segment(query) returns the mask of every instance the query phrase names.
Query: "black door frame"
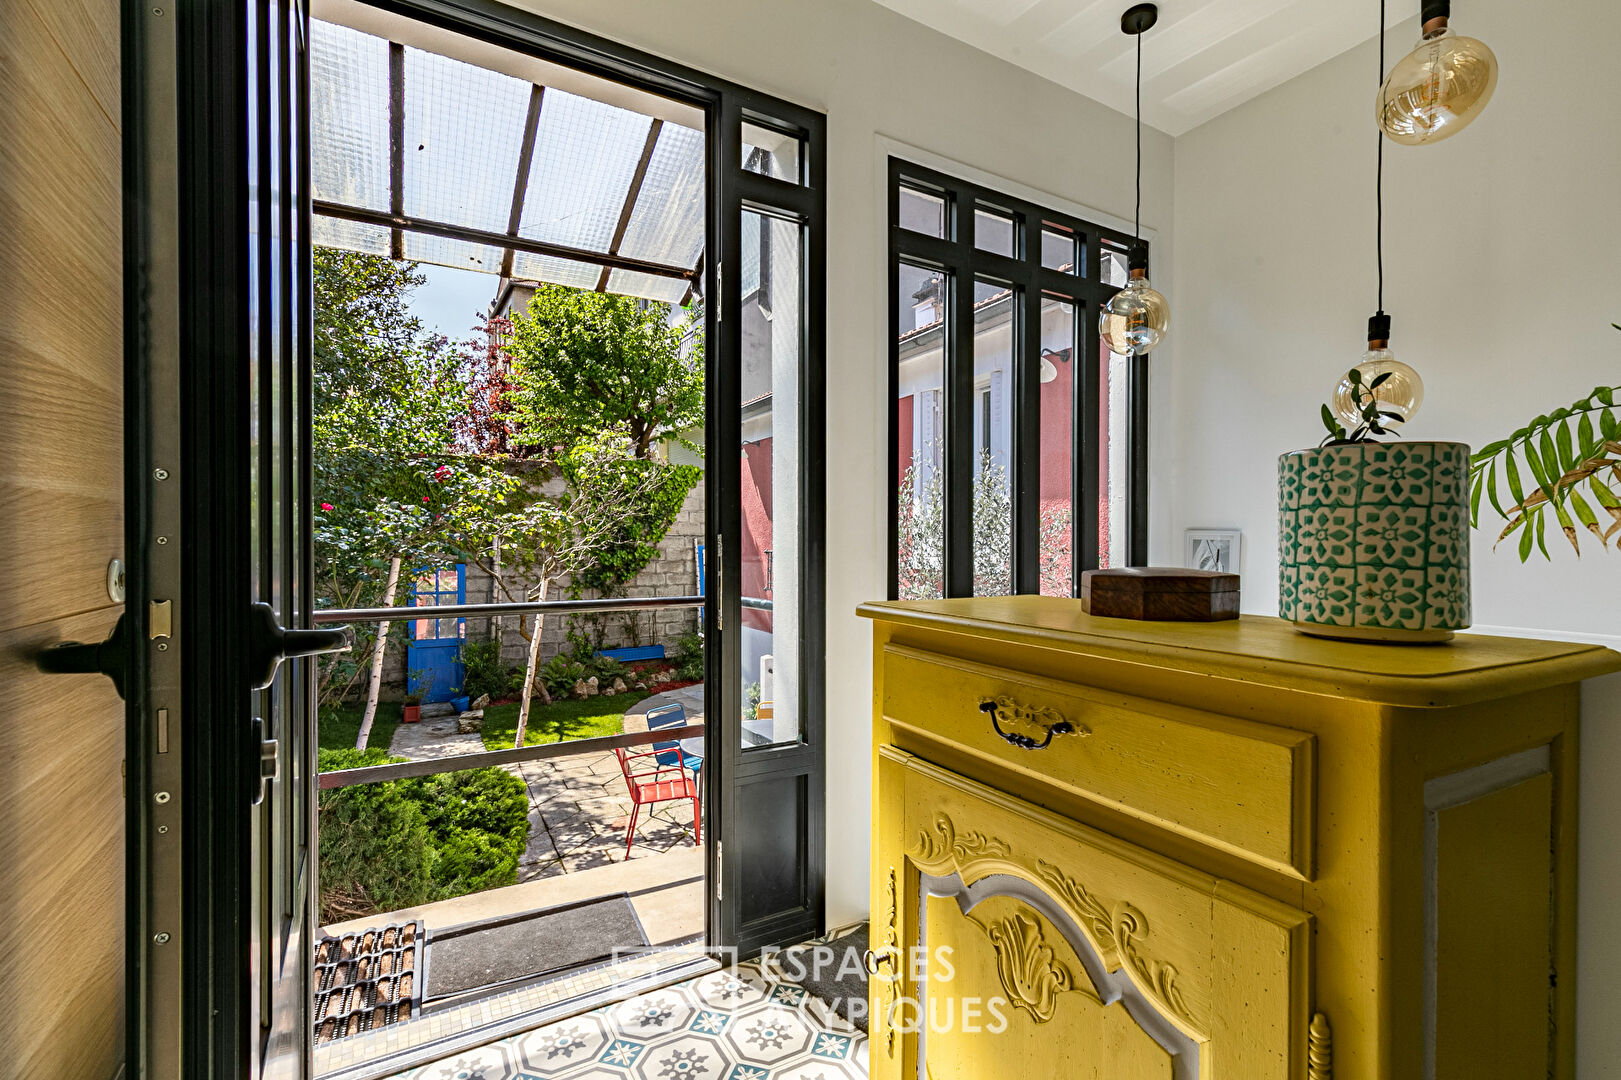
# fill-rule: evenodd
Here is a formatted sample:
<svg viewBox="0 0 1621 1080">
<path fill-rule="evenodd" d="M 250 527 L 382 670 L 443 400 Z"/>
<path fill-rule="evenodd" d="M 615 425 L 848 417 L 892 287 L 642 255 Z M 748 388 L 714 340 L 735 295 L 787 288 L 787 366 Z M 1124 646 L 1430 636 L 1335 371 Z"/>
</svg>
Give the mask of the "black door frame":
<svg viewBox="0 0 1621 1080">
<path fill-rule="evenodd" d="M 245 810 L 257 792 L 259 747 L 249 719 L 249 597 L 235 594 L 249 569 L 245 384 L 240 374 L 248 312 L 247 149 L 252 133 L 242 95 L 250 76 L 248 4 L 183 0 L 159 8 L 126 0 L 123 8 L 126 282 L 126 488 L 131 506 L 180 509 L 184 481 L 183 543 L 155 545 L 154 515 L 142 509 L 125 521 L 130 575 L 128 905 L 128 1057 L 132 1076 L 144 1076 L 146 1062 L 174 1057 L 188 1076 L 235 1080 L 253 1055 L 246 896 L 253 845 Z M 485 0 L 368 0 L 373 6 L 694 103 L 705 109 L 709 131 L 709 247 L 723 255 L 705 262 L 705 296 L 719 301 L 707 329 L 709 394 L 708 459 L 719 470 L 739 444 L 738 342 L 721 333 L 722 320 L 737 327 L 739 274 L 719 272 L 716 262 L 736 267 L 743 206 L 795 218 L 805 225 L 804 332 L 800 391 L 802 576 L 801 743 L 744 754 L 737 744 L 742 691 L 729 676 L 740 660 L 740 567 L 721 552 L 739 550 L 741 512 L 726 483 L 709 483 L 707 509 L 721 543 L 706 546 L 706 578 L 714 583 L 704 617 L 721 641 L 708 655 L 709 712 L 711 737 L 720 737 L 718 782 L 705 784 L 710 881 L 708 938 L 749 954 L 769 943 L 822 930 L 825 880 L 823 711 L 825 119 L 821 114 L 541 17 Z M 733 794 L 739 780 L 797 776 L 803 795 L 800 832 L 793 853 L 801 872 L 800 906 L 745 926 L 735 917 L 747 867 L 723 862 L 724 839 L 736 831 Z M 744 120 L 802 132 L 807 182 L 798 186 L 743 172 L 739 124 Z M 186 670 L 209 676 L 179 679 L 177 648 L 147 667 L 149 580 L 172 579 L 175 626 L 184 629 Z M 171 788 L 182 819 L 177 858 L 154 862 L 155 799 Z M 147 273 L 172 255 L 179 310 L 165 313 L 149 304 Z M 173 367 L 184 420 L 154 414 L 151 381 Z M 180 686 L 164 737 L 152 723 L 156 705 Z M 162 737 L 179 745 L 173 759 L 156 756 Z M 178 986 L 178 1003 L 153 993 L 154 985 Z M 158 475 L 167 457 L 179 463 L 177 475 Z M 307 395 L 309 349 L 297 378 Z M 300 233 L 307 237 L 308 204 L 300 212 Z M 178 904 L 154 903 L 169 890 Z"/>
</svg>

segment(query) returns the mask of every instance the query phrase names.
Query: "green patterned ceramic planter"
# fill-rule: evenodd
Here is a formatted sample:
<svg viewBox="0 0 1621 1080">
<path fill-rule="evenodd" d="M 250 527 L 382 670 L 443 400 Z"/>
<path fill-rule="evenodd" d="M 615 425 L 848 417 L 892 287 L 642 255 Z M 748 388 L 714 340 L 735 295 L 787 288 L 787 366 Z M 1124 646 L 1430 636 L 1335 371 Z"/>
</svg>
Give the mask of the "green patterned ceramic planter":
<svg viewBox="0 0 1621 1080">
<path fill-rule="evenodd" d="M 1369 641 L 1442 642 L 1470 624 L 1468 478 L 1469 446 L 1450 442 L 1369 442 L 1321 447 L 1284 454 L 1279 459 L 1280 616 L 1309 634 Z"/>
</svg>

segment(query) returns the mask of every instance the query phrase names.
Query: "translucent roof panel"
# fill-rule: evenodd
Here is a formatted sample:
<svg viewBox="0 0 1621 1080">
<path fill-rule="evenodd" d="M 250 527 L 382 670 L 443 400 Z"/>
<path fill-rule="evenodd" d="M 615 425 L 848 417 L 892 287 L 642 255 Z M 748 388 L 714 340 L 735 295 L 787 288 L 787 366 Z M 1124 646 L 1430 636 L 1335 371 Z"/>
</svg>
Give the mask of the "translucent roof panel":
<svg viewBox="0 0 1621 1080">
<path fill-rule="evenodd" d="M 601 274 L 601 266 L 520 251 L 514 254 L 513 277 L 522 280 L 543 281 L 587 290 L 594 289 Z"/>
<path fill-rule="evenodd" d="M 610 274 L 607 285 L 607 292 L 623 295 L 661 301 L 678 305 L 687 294 L 689 283 L 684 280 L 619 269 L 614 269 Z"/>
<path fill-rule="evenodd" d="M 625 256 L 691 269 L 703 248 L 705 236 L 705 186 L 704 133 L 674 124 L 665 124 L 652 156 L 641 192 L 619 253 Z"/>
<path fill-rule="evenodd" d="M 532 86 L 518 79 L 442 56 L 410 48 L 405 51 L 404 90 L 404 211 L 408 216 L 501 233 L 507 231 Z M 491 268 L 499 271 L 499 257 Z"/>
<path fill-rule="evenodd" d="M 405 258 L 439 265 L 499 274 L 503 252 L 502 248 L 405 230 L 403 234 Z"/>
<path fill-rule="evenodd" d="M 644 115 L 554 89 L 545 90 L 519 233 L 526 238 L 599 252 L 608 250 L 652 122 Z"/>
<path fill-rule="evenodd" d="M 335 24 L 312 20 L 310 30 L 310 108 L 312 152 L 311 177 L 314 198 L 381 211 L 389 210 L 388 41 Z"/>
<path fill-rule="evenodd" d="M 617 254 L 686 273 L 697 265 L 705 242 L 705 135 L 674 121 L 656 97 L 584 74 L 541 66 L 515 54 L 507 64 L 443 38 L 443 53 L 436 43 L 405 38 L 399 88 L 403 127 L 402 191 L 390 191 L 390 41 L 318 19 L 311 24 L 311 148 L 314 197 L 359 214 L 389 214 L 394 198 L 413 225 L 401 228 L 406 259 L 498 274 L 509 257 L 512 277 L 595 290 L 605 271 L 583 254 L 614 255 L 614 235 L 629 205 L 630 213 Z M 317 214 L 311 238 L 324 245 L 383 255 L 390 254 L 390 224 L 353 222 L 339 210 L 337 218 Z M 688 281 L 682 277 L 613 270 L 604 281 L 608 291 L 676 303 L 688 293 Z M 530 253 L 506 247 L 515 189 L 527 164 L 518 232 L 524 241 L 579 251 L 582 257 Z M 544 83 L 531 160 L 521 162 L 524 132 L 535 87 L 531 77 Z M 424 232 L 437 224 L 464 231 L 457 240 Z M 643 182 L 630 199 L 644 151 L 648 156 Z M 693 124 L 691 109 L 672 114 Z"/>
<path fill-rule="evenodd" d="M 382 226 L 337 219 L 317 214 L 311 217 L 311 240 L 316 245 L 343 249 L 369 254 L 387 256 L 390 252 L 390 230 Z"/>
</svg>

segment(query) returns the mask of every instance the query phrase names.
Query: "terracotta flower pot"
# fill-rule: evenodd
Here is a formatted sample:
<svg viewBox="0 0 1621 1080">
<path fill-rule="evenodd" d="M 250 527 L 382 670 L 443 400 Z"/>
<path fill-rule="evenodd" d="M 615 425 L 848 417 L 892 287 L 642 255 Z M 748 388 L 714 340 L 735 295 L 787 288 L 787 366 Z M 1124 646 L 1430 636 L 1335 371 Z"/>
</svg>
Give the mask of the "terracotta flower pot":
<svg viewBox="0 0 1621 1080">
<path fill-rule="evenodd" d="M 1308 634 L 1364 641 L 1414 643 L 1445 641 L 1470 624 L 1468 475 L 1470 450 L 1466 444 L 1447 442 L 1372 442 L 1314 448 L 1285 454 L 1279 458 L 1279 512 L 1280 616 Z"/>
<path fill-rule="evenodd" d="M 403 706 L 403 722 L 408 723 L 414 723 L 419 722 L 421 708 L 420 704 L 407 704 Z"/>
</svg>

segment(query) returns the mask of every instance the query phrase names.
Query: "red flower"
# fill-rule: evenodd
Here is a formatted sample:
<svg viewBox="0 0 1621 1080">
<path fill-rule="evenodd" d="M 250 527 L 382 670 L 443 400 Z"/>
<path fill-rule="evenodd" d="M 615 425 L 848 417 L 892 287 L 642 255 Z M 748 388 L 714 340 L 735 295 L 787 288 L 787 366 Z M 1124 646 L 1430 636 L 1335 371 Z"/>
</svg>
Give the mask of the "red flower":
<svg viewBox="0 0 1621 1080">
<path fill-rule="evenodd" d="M 323 502 L 319 505 L 323 511 L 331 511 L 335 508 L 332 504 Z"/>
<path fill-rule="evenodd" d="M 434 471 L 433 478 L 438 481 L 442 481 L 450 475 L 450 468 L 446 465 L 442 465 Z"/>
<path fill-rule="evenodd" d="M 424 503 L 428 503 L 430 501 L 429 497 L 424 496 L 421 501 Z"/>
</svg>

